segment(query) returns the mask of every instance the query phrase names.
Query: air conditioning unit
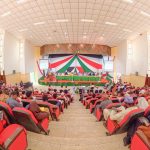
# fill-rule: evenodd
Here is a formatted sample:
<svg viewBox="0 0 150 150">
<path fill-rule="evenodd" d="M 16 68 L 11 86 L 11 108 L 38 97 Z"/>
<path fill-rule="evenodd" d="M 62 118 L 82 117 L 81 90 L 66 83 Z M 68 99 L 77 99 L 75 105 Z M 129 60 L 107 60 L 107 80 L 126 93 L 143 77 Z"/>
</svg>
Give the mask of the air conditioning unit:
<svg viewBox="0 0 150 150">
<path fill-rule="evenodd" d="M 140 74 L 137 72 L 135 72 L 135 75 L 138 76 Z"/>
</svg>

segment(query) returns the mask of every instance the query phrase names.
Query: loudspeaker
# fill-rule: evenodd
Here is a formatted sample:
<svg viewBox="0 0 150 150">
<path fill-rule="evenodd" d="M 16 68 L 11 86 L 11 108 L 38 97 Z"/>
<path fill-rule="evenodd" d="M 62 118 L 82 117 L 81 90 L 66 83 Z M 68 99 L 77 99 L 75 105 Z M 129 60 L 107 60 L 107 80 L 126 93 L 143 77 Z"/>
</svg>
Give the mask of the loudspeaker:
<svg viewBox="0 0 150 150">
<path fill-rule="evenodd" d="M 135 72 L 135 75 L 138 76 L 138 72 Z"/>
<path fill-rule="evenodd" d="M 13 70 L 12 73 L 15 74 L 16 74 L 16 70 Z"/>
</svg>

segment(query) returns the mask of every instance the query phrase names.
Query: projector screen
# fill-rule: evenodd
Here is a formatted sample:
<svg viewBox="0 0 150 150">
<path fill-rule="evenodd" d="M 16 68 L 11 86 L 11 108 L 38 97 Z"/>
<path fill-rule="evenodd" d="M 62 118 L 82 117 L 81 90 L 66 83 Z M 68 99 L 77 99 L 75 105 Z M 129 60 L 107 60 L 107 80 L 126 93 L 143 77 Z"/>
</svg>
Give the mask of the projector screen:
<svg viewBox="0 0 150 150">
<path fill-rule="evenodd" d="M 40 69 L 45 70 L 43 69 L 48 69 L 49 65 L 48 67 L 49 64 L 48 59 L 40 59 Z"/>
<path fill-rule="evenodd" d="M 109 72 L 113 71 L 113 61 L 105 61 L 105 66 L 104 64 L 105 68 L 105 71 L 111 71 Z"/>
</svg>

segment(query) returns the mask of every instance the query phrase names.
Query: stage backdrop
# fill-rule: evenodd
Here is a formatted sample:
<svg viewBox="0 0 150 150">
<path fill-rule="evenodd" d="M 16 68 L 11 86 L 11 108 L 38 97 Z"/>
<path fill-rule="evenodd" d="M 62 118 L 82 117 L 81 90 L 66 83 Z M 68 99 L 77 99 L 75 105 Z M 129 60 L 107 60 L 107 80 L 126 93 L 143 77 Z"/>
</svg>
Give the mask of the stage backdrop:
<svg viewBox="0 0 150 150">
<path fill-rule="evenodd" d="M 81 73 L 88 72 L 99 72 L 102 68 L 103 61 L 103 57 L 102 55 L 86 54 L 74 54 L 76 55 L 70 54 L 50 54 L 49 57 L 49 67 L 53 73 L 54 72 L 63 73 L 67 71 L 68 72 L 77 72 Z"/>
</svg>

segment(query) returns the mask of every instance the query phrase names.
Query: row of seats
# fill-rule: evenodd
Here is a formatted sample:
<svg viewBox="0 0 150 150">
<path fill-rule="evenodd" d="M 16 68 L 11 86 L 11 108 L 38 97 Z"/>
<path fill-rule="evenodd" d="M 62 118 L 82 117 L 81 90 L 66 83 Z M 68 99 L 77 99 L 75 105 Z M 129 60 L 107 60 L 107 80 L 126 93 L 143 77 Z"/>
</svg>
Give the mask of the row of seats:
<svg viewBox="0 0 150 150">
<path fill-rule="evenodd" d="M 107 131 L 106 135 L 109 136 L 113 134 L 121 133 L 126 132 L 131 122 L 137 118 L 144 116 L 146 117 L 150 115 L 150 105 L 145 111 L 142 109 L 138 108 L 129 112 L 118 124 L 117 122 L 112 120 L 108 117 L 108 118 L 105 123 L 104 121 L 104 126 L 106 127 Z M 103 111 L 101 108 L 97 108 L 96 106 L 105 100 L 102 96 L 102 93 L 95 93 L 94 95 L 89 92 L 90 93 L 86 93 L 86 94 L 81 91 L 80 92 L 80 99 L 82 103 L 85 107 L 87 109 L 89 109 L 90 113 L 95 115 L 96 118 L 98 122 L 99 121 L 103 120 Z M 150 148 L 150 143 L 146 137 L 142 132 L 143 131 L 137 131 L 134 135 L 132 139 L 130 149 L 133 150 L 149 150 Z M 125 103 L 123 103 L 123 98 L 119 98 L 115 96 L 113 97 L 112 97 L 109 99 L 113 102 L 106 106 L 106 109 L 111 109 L 115 107 L 120 107 L 121 105 L 125 106 Z M 137 103 L 137 101 L 134 102 Z"/>
<path fill-rule="evenodd" d="M 47 135 L 49 134 L 49 118 L 46 118 L 40 121 L 38 121 L 32 112 L 26 108 L 32 101 L 31 99 L 25 98 L 20 101 L 23 103 L 23 107 L 14 107 L 12 110 L 9 105 L 4 102 L 0 102 L 0 111 L 3 111 L 7 117 L 6 122 L 9 122 L 6 128 L 3 129 L 4 126 L 0 127 L 1 130 L 0 135 L 0 149 L 19 150 L 25 150 L 27 147 L 27 141 L 26 130 L 27 130 L 38 133 L 43 133 Z M 46 108 L 49 112 L 52 120 L 59 120 L 59 117 L 61 113 L 63 113 L 65 108 L 67 109 L 70 104 L 73 100 L 70 94 L 68 93 L 63 96 L 69 97 L 68 98 L 67 102 L 63 97 L 59 96 L 56 100 L 61 102 L 61 105 L 57 106 L 55 103 L 56 99 L 52 98 L 50 94 L 47 94 L 49 100 L 45 101 L 42 100 L 43 95 L 44 94 L 37 91 L 33 93 L 36 98 L 36 103 L 37 103 L 39 107 Z M 60 95 L 59 91 L 58 93 L 57 91 L 57 95 Z M 10 135 L 10 140 L 9 138 Z"/>
</svg>

